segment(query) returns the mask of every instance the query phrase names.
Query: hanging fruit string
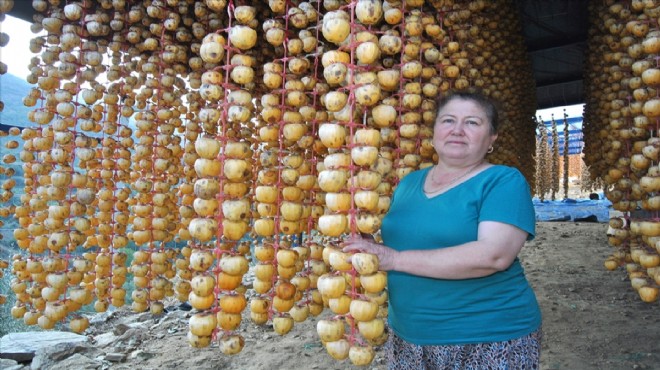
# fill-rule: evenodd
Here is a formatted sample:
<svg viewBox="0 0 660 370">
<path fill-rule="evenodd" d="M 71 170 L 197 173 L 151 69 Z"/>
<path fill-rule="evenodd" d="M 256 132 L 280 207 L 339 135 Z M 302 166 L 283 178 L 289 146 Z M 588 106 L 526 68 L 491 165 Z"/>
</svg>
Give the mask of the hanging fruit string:
<svg viewBox="0 0 660 370">
<path fill-rule="evenodd" d="M 208 92 L 222 99 L 219 105 L 214 106 L 209 112 L 218 112 L 218 118 L 213 120 L 216 124 L 208 128 L 216 138 L 208 142 L 213 148 L 205 148 L 204 143 L 196 147 L 199 154 L 211 150 L 204 157 L 196 159 L 196 170 L 199 176 L 208 176 L 218 178 L 218 186 L 213 195 L 218 205 L 206 213 L 215 218 L 210 219 L 210 230 L 215 230 L 215 245 L 214 249 L 215 263 L 213 269 L 215 285 L 209 297 L 213 298 L 211 305 L 217 320 L 217 328 L 213 328 L 209 340 L 207 335 L 197 336 L 193 333 L 194 320 L 191 320 L 190 342 L 195 346 L 207 346 L 210 339 L 219 338 L 221 351 L 226 354 L 233 354 L 241 351 L 244 343 L 242 336 L 233 333 L 241 321 L 241 313 L 246 305 L 244 289 L 239 286 L 248 267 L 247 260 L 243 255 L 250 249 L 245 249 L 243 243 L 237 243 L 244 235 L 248 229 L 247 220 L 251 213 L 248 201 L 244 198 L 249 188 L 245 181 L 252 177 L 251 172 L 249 142 L 235 142 L 238 133 L 242 132 L 241 124 L 249 114 L 251 104 L 251 95 L 247 90 L 243 90 L 240 85 L 248 85 L 252 83 L 253 72 L 250 57 L 241 54 L 242 50 L 250 49 L 256 42 L 256 33 L 249 27 L 239 24 L 233 24 L 234 15 L 240 21 L 238 14 L 242 12 L 243 7 L 234 8 L 234 3 L 229 3 L 227 9 L 229 22 L 225 30 L 229 36 L 227 45 L 222 48 L 226 53 L 226 64 L 209 72 L 208 82 L 223 89 L 211 88 Z M 211 37 L 207 46 L 218 46 Z M 213 266 L 212 257 L 207 268 Z M 223 78 L 219 70 L 224 70 L 225 74 Z M 214 235 L 209 232 L 208 241 Z M 214 157 L 215 161 L 208 161 Z"/>
<path fill-rule="evenodd" d="M 219 262 L 222 252 L 221 245 L 223 232 L 221 206 L 225 196 L 222 191 L 225 181 L 222 171 L 225 159 L 221 149 L 227 143 L 224 139 L 226 115 L 225 98 L 223 84 L 227 85 L 228 71 L 215 64 L 222 62 L 225 56 L 225 39 L 220 33 L 223 29 L 211 33 L 205 36 L 200 51 L 201 58 L 208 63 L 212 63 L 201 77 L 200 95 L 205 100 L 199 114 L 202 129 L 201 136 L 194 134 L 196 155 L 191 157 L 194 161 L 194 168 L 196 176 L 195 187 L 196 200 L 192 203 L 197 216 L 189 224 L 188 229 L 193 241 L 190 259 L 190 267 L 197 272 L 191 281 L 191 303 L 199 312 L 192 316 L 189 322 L 188 342 L 194 347 L 205 347 L 218 337 L 218 320 L 220 289 L 218 282 L 220 271 Z M 230 55 L 226 55 L 225 66 L 230 64 Z M 209 244 L 215 236 L 213 251 Z M 231 15 L 231 7 L 225 10 Z"/>
<path fill-rule="evenodd" d="M 62 154 L 67 153 L 71 158 L 71 164 L 76 160 L 76 153 L 72 145 L 74 140 L 78 136 L 77 130 L 79 111 L 83 111 L 78 103 L 81 80 L 81 72 L 86 60 L 87 46 L 82 40 L 74 37 L 71 42 L 63 42 L 62 38 L 71 33 L 65 32 L 60 39 L 61 44 L 65 47 L 65 61 L 66 68 L 62 68 L 62 77 L 74 80 L 70 82 L 63 82 L 63 89 L 55 90 L 54 97 L 57 102 L 55 109 L 57 115 L 51 124 L 54 134 L 54 143 L 59 147 L 51 151 L 55 158 Z M 62 303 L 70 313 L 77 310 L 85 303 L 82 299 L 69 299 L 68 285 L 79 283 L 82 279 L 82 275 L 75 272 L 70 272 L 68 263 L 64 263 L 61 270 L 48 272 L 46 276 L 47 287 L 42 290 L 42 295 L 47 301 L 43 311 L 45 316 L 41 321 L 40 326 L 50 326 L 48 322 L 53 325 L 64 317 L 58 319 L 58 304 Z M 66 206 L 50 205 L 49 210 L 49 218 L 52 224 L 49 228 L 53 233 L 49 235 L 49 240 L 62 240 L 67 245 L 62 245 L 62 250 L 50 249 L 51 257 L 58 258 L 62 257 L 68 262 L 77 246 L 82 245 L 83 239 L 74 236 L 71 229 L 72 223 L 70 210 L 63 209 L 65 217 L 57 216 L 59 209 Z M 72 185 L 59 187 L 68 194 L 51 191 L 52 199 L 64 200 L 64 204 L 69 204 L 72 197 Z M 84 330 L 88 324 L 84 318 L 73 318 L 70 323 L 71 328 L 75 330 Z M 49 291 L 55 288 L 65 295 L 64 300 L 55 299 L 55 295 Z M 98 164 L 93 151 L 88 153 L 87 162 Z M 84 198 L 86 203 L 94 195 L 87 190 L 78 198 Z M 83 229 L 89 229 L 89 223 L 83 218 L 77 224 Z M 98 292 L 107 293 L 103 284 L 98 284 L 96 295 L 103 296 Z M 53 170 L 67 171 L 65 165 L 59 168 L 56 160 L 53 164 Z M 94 123 L 81 128 L 92 131 L 98 128 Z M 57 218 L 65 220 L 66 230 L 58 225 Z M 97 274 L 103 277 L 107 270 L 105 269 Z M 100 115 L 100 108 L 93 111 Z M 48 243 L 53 246 L 59 243 Z M 74 56 L 77 50 L 78 57 Z M 68 24 L 66 29 L 71 28 Z"/>
<path fill-rule="evenodd" d="M 536 140 L 537 144 L 536 157 L 536 178 L 535 185 L 536 183 L 535 194 L 539 197 L 541 201 L 544 201 L 546 194 L 549 190 L 548 152 L 549 154 L 548 144 L 547 129 L 540 116 L 538 126 L 539 135 Z"/>
<path fill-rule="evenodd" d="M 354 147 L 354 138 L 356 127 L 355 119 L 359 112 L 356 112 L 356 80 L 359 76 L 361 68 L 357 68 L 355 52 L 356 44 L 354 36 L 358 31 L 358 24 L 355 13 L 356 10 L 354 2 L 350 2 L 347 6 L 350 13 L 350 31 L 348 45 L 349 61 L 347 81 L 348 97 L 346 104 L 349 111 L 349 118 L 347 123 L 349 140 L 346 144 L 346 150 L 351 156 L 351 161 L 347 169 L 349 181 L 347 185 L 350 196 L 350 204 L 348 212 L 348 222 L 350 237 L 355 237 L 358 231 L 357 222 L 357 210 L 355 204 L 355 196 L 356 188 L 353 180 L 355 172 L 356 164 L 360 162 L 353 157 L 353 149 L 359 150 L 363 147 Z M 348 342 L 352 348 L 358 345 L 359 338 L 356 337 L 357 330 L 355 321 L 350 313 L 345 313 L 344 319 L 349 326 Z M 357 299 L 356 274 L 355 269 L 351 267 L 346 273 L 351 285 L 348 297 L 352 302 Z M 364 113 L 366 119 L 366 110 Z"/>
<path fill-rule="evenodd" d="M 552 153 L 551 168 L 552 177 L 551 188 L 551 200 L 556 200 L 556 194 L 559 190 L 559 144 L 557 127 L 557 123 L 553 115 L 551 115 L 552 131 L 552 145 L 551 149 Z"/>
<path fill-rule="evenodd" d="M 95 291 L 98 304 L 94 307 L 100 312 L 106 311 L 110 304 L 120 306 L 124 304 L 125 292 L 121 287 L 125 278 L 121 276 L 122 269 L 116 263 L 124 262 L 119 254 L 115 256 L 113 247 L 115 230 L 114 217 L 115 211 L 122 208 L 118 203 L 116 198 L 118 194 L 114 177 L 116 173 L 116 164 L 115 157 L 118 153 L 117 142 L 115 138 L 118 112 L 116 105 L 119 100 L 115 90 L 111 87 L 98 92 L 98 101 L 94 102 L 93 109 L 101 114 L 98 128 L 102 132 L 100 140 L 102 147 L 97 154 L 98 158 L 88 172 L 88 176 L 96 180 L 95 188 L 99 189 L 95 194 L 98 200 L 96 216 L 97 221 L 95 240 L 88 240 L 92 246 L 97 246 L 95 264 Z M 86 59 L 83 45 L 81 47 L 80 60 Z M 118 273 L 116 278 L 114 272 Z"/>
<path fill-rule="evenodd" d="M 569 138 L 569 131 L 568 116 L 564 108 L 563 122 L 564 126 L 563 131 L 564 140 L 563 153 L 563 181 L 564 199 L 568 199 L 569 183 L 569 175 L 570 153 Z"/>
<path fill-rule="evenodd" d="M 305 234 L 302 242 L 306 250 L 303 272 L 296 287 L 300 291 L 304 291 L 303 298 L 300 303 L 300 307 L 306 310 L 305 319 L 309 313 L 316 317 L 322 311 L 322 306 L 313 301 L 313 293 L 316 288 L 316 281 L 319 277 L 314 272 L 312 262 L 320 257 L 316 251 L 321 248 L 315 241 L 314 229 L 320 212 L 315 210 L 321 207 L 316 204 L 317 190 L 315 185 L 317 173 L 317 158 L 314 148 L 314 143 L 320 121 L 319 112 L 322 108 L 319 101 L 319 92 L 317 87 L 320 83 L 319 58 L 321 54 L 315 44 L 318 43 L 320 31 L 317 26 L 321 9 L 321 2 L 316 2 L 316 9 L 312 8 L 314 17 L 311 21 L 315 34 L 304 39 L 314 38 L 312 73 L 310 77 L 311 85 L 311 104 L 313 116 L 309 124 L 311 125 L 308 136 L 310 143 L 305 146 L 304 154 L 305 160 L 309 167 L 309 173 L 300 177 L 297 185 L 305 191 L 304 207 L 307 209 L 306 226 L 303 230 Z"/>
<path fill-rule="evenodd" d="M 224 173 L 227 158 L 226 153 L 227 143 L 227 116 L 229 107 L 227 95 L 235 87 L 230 84 L 230 74 L 234 66 L 231 58 L 237 49 L 232 47 L 232 40 L 230 36 L 224 46 L 225 63 L 221 66 L 215 68 L 213 72 L 222 71 L 224 75 L 220 74 L 218 79 L 219 84 L 223 90 L 216 104 L 212 103 L 211 107 L 219 113 L 219 119 L 210 128 L 209 135 L 215 139 L 214 145 L 218 150 L 213 150 L 215 157 L 214 162 L 204 161 L 204 158 L 198 158 L 196 162 L 203 161 L 209 165 L 217 163 L 217 169 L 206 174 L 198 170 L 198 175 L 209 175 L 217 178 L 219 190 L 214 198 L 217 203 L 215 210 L 211 212 L 216 227 L 214 250 L 215 264 L 213 271 L 215 285 L 213 291 L 215 298 L 210 312 L 217 320 L 221 314 L 221 298 L 224 293 L 220 285 L 220 280 L 223 273 L 220 262 L 225 250 L 223 237 L 224 233 L 224 219 L 225 185 L 228 181 Z M 233 24 L 234 3 L 230 1 L 226 8 L 228 23 L 227 28 L 222 31 L 230 34 Z M 224 328 L 218 324 L 213 328 L 211 340 L 214 341 L 223 336 Z"/>
<path fill-rule="evenodd" d="M 296 265 L 299 255 L 292 247 L 290 238 L 282 238 L 283 235 L 290 236 L 299 233 L 300 223 L 301 207 L 298 202 L 300 198 L 299 189 L 293 187 L 299 176 L 297 169 L 290 167 L 291 161 L 285 161 L 285 151 L 291 153 L 296 141 L 302 137 L 304 126 L 296 107 L 300 106 L 304 97 L 300 87 L 298 76 L 290 72 L 297 69 L 296 62 L 301 63 L 291 52 L 290 44 L 292 29 L 291 14 L 290 9 L 293 4 L 287 2 L 284 6 L 283 12 L 282 39 L 282 57 L 276 61 L 282 66 L 280 74 L 284 87 L 280 95 L 279 107 L 282 112 L 282 119 L 278 125 L 278 147 L 276 155 L 277 162 L 277 177 L 276 188 L 278 189 L 276 198 L 274 248 L 275 257 L 273 261 L 274 266 L 272 279 L 273 287 L 268 294 L 272 302 L 270 315 L 275 333 L 282 335 L 286 334 L 293 328 L 294 320 L 288 313 L 295 303 L 296 287 L 289 282 L 296 275 Z M 285 149 L 285 142 L 288 143 L 289 150 Z M 271 9 L 277 14 L 276 9 Z"/>
<path fill-rule="evenodd" d="M 114 163 L 111 175 L 112 179 L 114 207 L 111 218 L 112 224 L 111 249 L 114 253 L 112 257 L 112 286 L 110 303 L 116 307 L 124 306 L 126 293 L 124 286 L 128 269 L 128 254 L 120 249 L 128 247 L 129 240 L 127 236 L 128 228 L 131 218 L 131 206 L 135 205 L 135 198 L 131 198 L 130 183 L 131 170 L 135 168 L 130 150 L 134 147 L 133 131 L 128 125 L 128 121 L 134 114 L 133 103 L 135 102 L 130 73 L 122 63 L 130 59 L 130 55 L 123 51 L 126 45 L 118 42 L 110 46 L 113 51 L 110 68 L 109 81 L 117 81 L 108 88 L 108 95 L 105 99 L 113 111 L 105 122 L 104 132 L 111 135 L 113 146 L 109 152 L 104 152 L 105 156 L 111 158 Z"/>
<path fill-rule="evenodd" d="M 36 283 L 44 283 L 46 272 L 44 267 L 42 254 L 46 251 L 48 239 L 46 235 L 35 232 L 32 221 L 41 202 L 36 194 L 37 188 L 37 174 L 43 172 L 39 169 L 43 164 L 35 162 L 40 150 L 45 150 L 49 145 L 49 141 L 42 135 L 43 129 L 39 127 L 35 129 L 27 128 L 22 131 L 21 137 L 25 142 L 19 158 L 23 161 L 24 180 L 25 184 L 24 193 L 21 197 L 21 205 L 15 208 L 15 216 L 18 220 L 19 228 L 14 229 L 13 235 L 19 248 L 28 251 L 29 255 L 25 258 L 21 255 L 15 255 L 12 259 L 11 273 L 17 278 L 11 280 L 10 287 L 16 297 L 16 301 L 11 310 L 12 318 L 23 319 L 26 325 L 36 325 L 45 307 L 45 301 L 41 296 L 41 291 L 36 287 Z M 33 106 L 39 103 L 39 107 L 43 107 L 44 99 L 39 89 L 32 89 L 29 96 L 23 99 Z M 28 114 L 28 118 L 34 119 L 35 109 Z M 42 326 L 48 327 L 46 319 L 42 319 Z M 36 294 L 29 294 L 31 290 Z M 32 286 L 27 287 L 30 281 Z"/>
<path fill-rule="evenodd" d="M 600 65 L 589 65 L 586 75 L 590 77 L 585 83 L 586 99 L 583 127 L 584 136 L 593 140 L 585 140 L 585 161 L 594 179 L 603 179 L 605 195 L 622 215 L 610 219 L 609 243 L 616 249 L 605 261 L 604 266 L 611 271 L 624 265 L 632 287 L 646 303 L 658 300 L 660 277 L 657 271 L 660 261 L 658 246 L 658 227 L 657 212 L 660 208 L 656 198 L 660 187 L 656 181 L 658 153 L 656 136 L 658 125 L 660 98 L 648 93 L 658 86 L 657 56 L 660 52 L 659 35 L 648 26 L 656 16 L 649 18 L 643 2 L 633 2 L 628 6 L 618 2 L 605 5 L 593 1 L 590 5 L 590 22 L 594 27 L 589 36 L 587 61 L 603 60 Z M 599 42 L 608 46 L 601 49 L 594 47 Z M 640 206 L 647 213 L 637 212 Z"/>
<path fill-rule="evenodd" d="M 254 197 L 259 218 L 254 221 L 253 231 L 263 239 L 255 247 L 254 254 L 258 261 L 255 267 L 255 279 L 252 286 L 259 295 L 252 298 L 250 304 L 251 320 L 261 326 L 271 320 L 275 325 L 273 304 L 275 293 L 273 288 L 278 276 L 277 272 L 278 262 L 276 258 L 281 246 L 281 221 L 280 217 L 282 170 L 278 165 L 278 158 L 281 158 L 281 142 L 284 122 L 285 100 L 286 89 L 283 89 L 283 83 L 286 79 L 284 63 L 287 59 L 277 59 L 263 64 L 263 76 L 260 83 L 265 93 L 260 98 L 258 121 L 259 133 L 255 156 L 258 160 L 260 168 L 258 174 Z M 276 16 L 274 18 L 268 18 L 263 22 L 264 37 L 268 45 L 281 48 L 282 52 L 286 53 L 286 48 L 282 48 L 286 29 L 279 18 L 282 13 L 286 14 L 284 2 L 270 2 L 266 17 Z M 277 325 L 278 330 L 282 331 L 287 325 Z"/>
</svg>

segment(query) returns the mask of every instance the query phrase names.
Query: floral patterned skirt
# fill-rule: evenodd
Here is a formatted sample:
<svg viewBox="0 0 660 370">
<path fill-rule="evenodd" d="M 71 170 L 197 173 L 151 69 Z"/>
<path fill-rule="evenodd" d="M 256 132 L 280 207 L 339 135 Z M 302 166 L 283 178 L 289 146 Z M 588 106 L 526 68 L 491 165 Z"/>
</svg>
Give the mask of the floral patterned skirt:
<svg viewBox="0 0 660 370">
<path fill-rule="evenodd" d="M 542 334 L 541 328 L 528 335 L 508 341 L 481 343 L 462 345 L 417 345 L 406 342 L 391 331 L 385 348 L 388 362 L 388 369 L 393 370 L 436 370 L 445 369 L 449 370 L 468 369 L 474 370 L 489 369 L 539 369 L 539 365 Z"/>
</svg>

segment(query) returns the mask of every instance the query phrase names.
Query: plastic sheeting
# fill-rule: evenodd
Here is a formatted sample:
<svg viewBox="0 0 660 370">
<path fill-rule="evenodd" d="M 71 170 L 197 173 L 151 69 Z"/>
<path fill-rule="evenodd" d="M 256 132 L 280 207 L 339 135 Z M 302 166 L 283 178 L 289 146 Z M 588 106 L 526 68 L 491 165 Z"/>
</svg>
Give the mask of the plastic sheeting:
<svg viewBox="0 0 660 370">
<path fill-rule="evenodd" d="M 535 209 L 537 221 L 564 221 L 587 222 L 609 222 L 609 214 L 612 209 L 612 203 L 606 199 L 597 200 L 581 199 L 571 199 L 551 201 L 547 200 L 541 202 L 538 198 L 534 198 L 533 201 Z M 602 194 L 599 194 L 602 199 Z"/>
</svg>

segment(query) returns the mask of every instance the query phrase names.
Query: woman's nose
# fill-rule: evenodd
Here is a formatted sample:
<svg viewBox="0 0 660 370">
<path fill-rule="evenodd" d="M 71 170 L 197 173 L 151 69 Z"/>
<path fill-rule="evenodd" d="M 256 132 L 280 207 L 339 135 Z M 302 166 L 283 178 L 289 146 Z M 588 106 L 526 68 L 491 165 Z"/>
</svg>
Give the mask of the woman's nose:
<svg viewBox="0 0 660 370">
<path fill-rule="evenodd" d="M 451 126 L 451 134 L 454 135 L 460 135 L 464 134 L 464 127 L 463 123 L 459 121 L 460 122 L 457 122 Z"/>
</svg>

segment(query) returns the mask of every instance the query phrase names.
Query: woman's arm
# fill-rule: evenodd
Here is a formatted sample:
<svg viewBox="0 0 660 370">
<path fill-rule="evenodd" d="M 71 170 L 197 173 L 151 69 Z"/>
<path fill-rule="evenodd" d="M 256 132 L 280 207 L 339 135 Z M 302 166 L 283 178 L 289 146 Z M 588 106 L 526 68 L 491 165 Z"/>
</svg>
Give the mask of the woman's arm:
<svg viewBox="0 0 660 370">
<path fill-rule="evenodd" d="M 508 268 L 514 260 L 523 246 L 528 234 L 524 231 L 512 225 L 493 221 L 484 221 L 479 223 L 477 241 L 467 243 L 451 247 L 428 250 L 418 250 L 398 251 L 370 240 L 359 238 L 350 239 L 346 241 L 344 251 L 360 251 L 376 254 L 379 258 L 381 270 L 390 271 L 398 271 L 420 276 L 445 279 L 461 279 L 483 277 Z"/>
</svg>

